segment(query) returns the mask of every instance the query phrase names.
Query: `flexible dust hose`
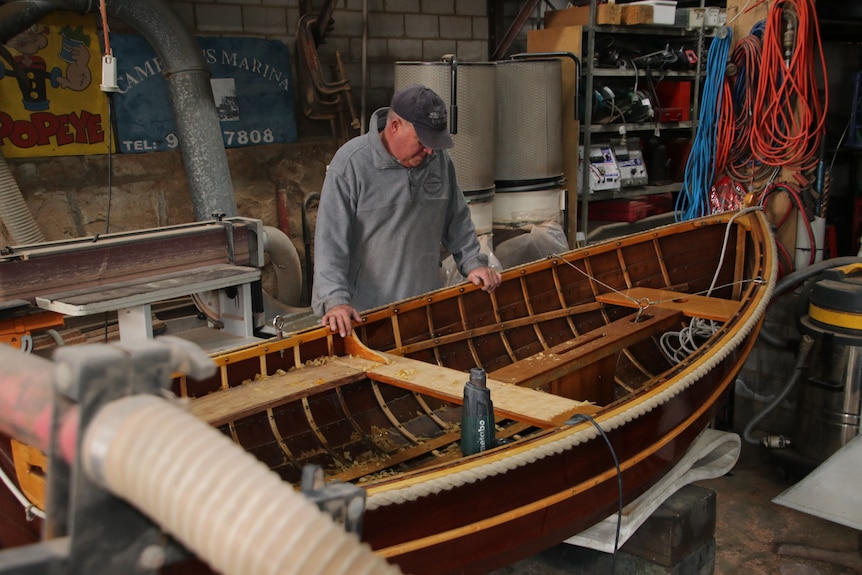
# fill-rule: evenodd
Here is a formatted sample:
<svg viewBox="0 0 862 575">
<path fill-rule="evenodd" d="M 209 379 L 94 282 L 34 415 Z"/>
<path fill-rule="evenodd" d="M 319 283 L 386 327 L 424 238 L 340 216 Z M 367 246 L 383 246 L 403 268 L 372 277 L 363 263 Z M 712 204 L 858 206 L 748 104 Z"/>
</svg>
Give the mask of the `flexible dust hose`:
<svg viewBox="0 0 862 575">
<path fill-rule="evenodd" d="M 787 384 L 775 398 L 748 423 L 744 430 L 743 435 L 745 441 L 752 445 L 762 445 L 761 441 L 751 435 L 756 426 L 774 409 L 779 405 L 796 386 L 806 365 L 808 356 L 814 344 L 814 339 L 808 335 L 804 335 L 800 344 L 794 369 L 793 374 Z"/>
<path fill-rule="evenodd" d="M 352 575 L 399 574 L 401 569 L 387 563 L 353 535 L 348 533 L 264 465 L 214 428 L 167 401 L 156 396 L 138 395 L 117 400 L 105 406 L 87 428 L 81 446 L 83 467 L 91 478 L 116 495 L 132 503 L 220 573 L 227 575 L 348 574 Z"/>
<path fill-rule="evenodd" d="M 290 306 L 298 307 L 300 304 L 302 288 L 302 269 L 299 256 L 295 246 L 287 235 L 278 228 L 270 226 L 263 226 L 264 251 L 269 254 L 274 268 L 277 281 L 277 301 Z"/>
<path fill-rule="evenodd" d="M 0 219 L 10 234 L 13 245 L 22 245 L 40 243 L 45 242 L 44 237 L 30 211 L 3 155 L 0 152 Z"/>
</svg>

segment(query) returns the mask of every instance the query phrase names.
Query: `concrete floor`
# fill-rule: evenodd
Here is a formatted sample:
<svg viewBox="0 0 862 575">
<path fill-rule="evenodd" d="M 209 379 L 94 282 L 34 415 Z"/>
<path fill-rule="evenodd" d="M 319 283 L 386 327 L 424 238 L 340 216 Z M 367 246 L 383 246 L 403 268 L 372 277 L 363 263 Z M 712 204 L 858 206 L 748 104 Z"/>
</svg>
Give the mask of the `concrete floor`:
<svg viewBox="0 0 862 575">
<path fill-rule="evenodd" d="M 786 473 L 785 468 L 777 466 L 772 458 L 763 449 L 744 445 L 741 457 L 729 475 L 699 483 L 717 492 L 716 561 L 715 575 L 732 575 L 744 573 L 754 575 L 840 575 L 862 573 L 862 558 L 859 551 L 860 532 L 832 522 L 773 503 L 771 499 L 798 481 L 799 477 Z M 789 545 L 809 546 L 825 555 L 831 551 L 854 563 L 855 568 L 824 561 L 791 557 L 777 553 L 779 549 Z M 859 489 L 859 484 L 855 483 L 847 488 Z"/>
<path fill-rule="evenodd" d="M 862 556 L 860 552 L 860 532 L 774 503 L 770 500 L 798 481 L 799 477 L 789 473 L 785 466 L 780 466 L 762 449 L 744 445 L 742 453 L 733 470 L 725 476 L 696 483 L 716 492 L 715 575 L 843 575 L 862 574 Z M 578 553 L 564 544 L 535 557 L 495 571 L 490 575 L 559 575 L 583 572 L 577 569 Z M 787 550 L 789 545 L 808 546 L 819 556 L 820 560 L 780 554 L 778 549 Z M 644 571 L 617 566 L 617 575 L 652 574 L 652 570 Z M 661 570 L 676 575 L 695 575 L 684 571 Z M 859 489 L 860 483 L 855 483 L 847 488 Z"/>
</svg>

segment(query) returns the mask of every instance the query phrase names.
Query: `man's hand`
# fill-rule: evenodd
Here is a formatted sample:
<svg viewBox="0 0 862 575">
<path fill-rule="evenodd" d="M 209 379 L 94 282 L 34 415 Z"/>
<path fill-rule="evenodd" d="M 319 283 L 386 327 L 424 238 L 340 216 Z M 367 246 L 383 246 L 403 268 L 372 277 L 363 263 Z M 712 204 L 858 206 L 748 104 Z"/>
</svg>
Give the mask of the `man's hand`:
<svg viewBox="0 0 862 575">
<path fill-rule="evenodd" d="M 491 267 L 484 266 L 475 268 L 468 273 L 467 279 L 476 286 L 481 286 L 483 291 L 490 293 L 494 291 L 501 283 L 501 274 Z"/>
<path fill-rule="evenodd" d="M 361 317 L 358 311 L 348 304 L 342 304 L 333 307 L 324 314 L 321 319 L 321 324 L 329 327 L 332 332 L 338 332 L 343 338 L 352 333 L 352 325 L 351 321 L 361 322 Z"/>
</svg>

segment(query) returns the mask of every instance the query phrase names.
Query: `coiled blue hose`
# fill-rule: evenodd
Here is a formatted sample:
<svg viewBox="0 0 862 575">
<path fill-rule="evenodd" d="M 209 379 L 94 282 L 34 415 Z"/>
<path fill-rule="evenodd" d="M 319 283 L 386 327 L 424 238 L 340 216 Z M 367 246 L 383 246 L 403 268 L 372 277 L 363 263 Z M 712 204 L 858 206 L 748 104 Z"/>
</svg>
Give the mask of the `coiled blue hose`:
<svg viewBox="0 0 862 575">
<path fill-rule="evenodd" d="M 731 29 L 725 28 L 727 34 L 714 36 L 708 51 L 706 73 L 698 123 L 698 128 L 686 166 L 684 180 L 676 204 L 676 221 L 683 221 L 707 215 L 709 211 L 709 190 L 714 178 L 717 140 L 717 126 L 722 98 L 724 78 L 732 36 Z"/>
</svg>

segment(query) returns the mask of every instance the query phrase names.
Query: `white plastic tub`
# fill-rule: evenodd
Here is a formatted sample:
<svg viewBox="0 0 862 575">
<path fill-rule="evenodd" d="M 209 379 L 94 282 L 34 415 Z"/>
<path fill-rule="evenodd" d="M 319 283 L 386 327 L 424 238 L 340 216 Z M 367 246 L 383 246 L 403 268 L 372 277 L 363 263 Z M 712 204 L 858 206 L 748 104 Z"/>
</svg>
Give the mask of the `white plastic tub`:
<svg viewBox="0 0 862 575">
<path fill-rule="evenodd" d="M 644 0 L 630 3 L 630 5 L 648 5 L 653 6 L 653 24 L 670 25 L 675 25 L 676 8 L 677 2 L 673 0 Z"/>
</svg>

